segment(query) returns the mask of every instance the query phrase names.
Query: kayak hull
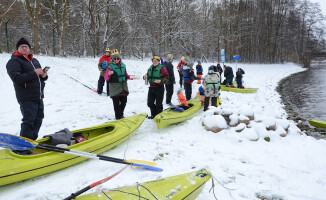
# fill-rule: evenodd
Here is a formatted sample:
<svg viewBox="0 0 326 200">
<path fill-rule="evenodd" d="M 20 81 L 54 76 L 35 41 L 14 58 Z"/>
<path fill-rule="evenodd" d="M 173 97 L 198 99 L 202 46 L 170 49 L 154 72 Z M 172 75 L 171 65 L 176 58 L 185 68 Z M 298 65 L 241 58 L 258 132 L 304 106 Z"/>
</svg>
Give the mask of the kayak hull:
<svg viewBox="0 0 326 200">
<path fill-rule="evenodd" d="M 197 98 L 187 101 L 188 105 L 190 106 L 190 108 L 182 112 L 175 112 L 170 110 L 172 109 L 168 109 L 162 112 L 155 116 L 154 121 L 156 122 L 158 130 L 159 129 L 161 129 L 170 125 L 182 122 L 195 116 L 197 112 L 201 109 L 201 104 L 200 99 Z"/>
<path fill-rule="evenodd" d="M 227 91 L 239 93 L 253 93 L 257 92 L 258 88 L 237 88 L 237 82 L 235 81 L 233 81 L 234 88 L 228 87 L 224 86 L 226 85 L 221 85 L 221 91 Z"/>
<path fill-rule="evenodd" d="M 151 181 L 142 183 L 138 185 L 122 187 L 97 193 L 94 193 L 77 197 L 76 199 L 81 200 L 105 200 L 109 199 L 120 200 L 124 200 L 155 199 L 152 195 L 155 195 L 156 199 L 162 200 L 168 199 L 179 200 L 195 200 L 198 196 L 202 190 L 205 184 L 211 177 L 211 173 L 206 170 L 202 170 L 198 171 L 174 176 Z"/>
<path fill-rule="evenodd" d="M 244 89 L 240 88 L 236 88 L 226 87 L 225 85 L 221 85 L 221 91 L 227 91 L 239 93 L 253 93 L 257 92 L 258 88 L 246 88 Z"/>
<path fill-rule="evenodd" d="M 326 121 L 311 120 L 308 120 L 309 123 L 313 126 L 317 128 L 326 128 Z"/>
<path fill-rule="evenodd" d="M 32 153 L 39 153 L 34 155 L 21 155 L 15 154 L 11 149 L 0 150 L 0 186 L 9 184 L 28 179 L 50 173 L 71 166 L 86 160 L 87 158 L 66 154 L 38 149 L 34 149 Z M 82 133 L 82 135 L 88 139 L 86 141 L 69 146 L 66 148 L 97 154 L 102 153 L 118 145 L 134 134 L 146 118 L 147 114 L 140 114 L 134 116 L 92 127 L 72 131 L 72 133 Z M 39 143 L 51 144 L 49 138 L 44 138 L 36 141 Z"/>
</svg>

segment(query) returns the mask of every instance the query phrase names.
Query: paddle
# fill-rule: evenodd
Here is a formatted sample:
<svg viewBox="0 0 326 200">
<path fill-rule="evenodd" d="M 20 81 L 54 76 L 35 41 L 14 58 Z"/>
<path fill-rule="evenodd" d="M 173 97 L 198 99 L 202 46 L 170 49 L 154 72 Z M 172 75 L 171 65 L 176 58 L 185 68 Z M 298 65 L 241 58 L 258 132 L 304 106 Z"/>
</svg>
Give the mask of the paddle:
<svg viewBox="0 0 326 200">
<path fill-rule="evenodd" d="M 96 186 L 101 184 L 113 178 L 120 173 L 129 166 L 126 166 L 117 172 L 113 174 L 108 177 L 93 183 L 86 187 L 74 193 L 73 193 L 68 197 L 63 200 L 69 200 L 74 199 L 81 194 Z"/>
<path fill-rule="evenodd" d="M 39 143 L 36 142 L 27 138 L 22 137 L 9 134 L 1 133 L 0 134 L 0 145 L 1 147 L 10 149 L 15 150 L 25 150 L 33 148 L 37 148 L 52 151 L 69 154 L 78 156 L 83 157 L 95 159 L 108 161 L 118 163 L 131 165 L 133 166 L 160 172 L 164 170 L 163 169 L 148 165 L 144 164 L 136 163 L 137 162 L 142 162 L 144 161 L 132 160 L 130 160 L 130 161 L 122 159 L 95 154 L 81 151 L 53 146 Z M 145 163 L 149 164 L 153 164 L 153 162 L 149 162 L 145 161 L 144 162 Z"/>
<path fill-rule="evenodd" d="M 63 74 L 65 75 L 76 82 L 91 90 L 96 93 L 97 93 L 97 90 L 92 88 L 89 86 L 83 83 L 72 77 L 67 74 Z M 107 93 L 103 92 L 101 93 L 105 94 Z"/>
</svg>

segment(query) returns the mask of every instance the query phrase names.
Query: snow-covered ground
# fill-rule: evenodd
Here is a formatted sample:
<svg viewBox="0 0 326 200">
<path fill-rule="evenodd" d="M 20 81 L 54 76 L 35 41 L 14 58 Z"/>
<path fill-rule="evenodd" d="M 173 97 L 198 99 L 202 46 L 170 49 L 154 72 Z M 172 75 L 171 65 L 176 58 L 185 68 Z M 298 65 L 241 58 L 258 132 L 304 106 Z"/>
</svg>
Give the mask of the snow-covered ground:
<svg viewBox="0 0 326 200">
<path fill-rule="evenodd" d="M 135 135 L 117 147 L 103 154 L 104 155 L 130 159 L 156 160 L 157 166 L 164 169 L 162 173 L 128 168 L 113 179 L 89 191 L 94 192 L 106 188 L 113 188 L 128 185 L 206 168 L 230 191 L 224 188 L 215 181 L 215 192 L 218 199 L 256 199 L 259 195 L 271 198 L 289 200 L 295 199 L 300 200 L 306 199 L 317 200 L 326 199 L 326 141 L 312 138 L 302 134 L 293 121 L 288 121 L 279 96 L 275 89 L 281 79 L 293 73 L 304 70 L 295 64 L 276 65 L 250 64 L 237 64 L 246 72 L 244 80 L 247 87 L 259 87 L 258 92 L 253 94 L 244 94 L 228 92 L 221 92 L 222 105 L 218 108 L 212 108 L 207 112 L 200 111 L 197 116 L 183 123 L 158 130 L 154 121 L 146 119 Z M 100 96 L 66 76 L 65 73 L 87 85 L 96 88 L 99 73 L 97 67 L 98 58 L 79 58 L 75 57 L 61 58 L 42 56 L 36 56 L 43 67 L 47 65 L 51 67 L 45 90 L 45 117 L 38 137 L 66 128 L 72 130 L 95 125 L 114 120 L 112 100 L 106 96 Z M 6 186 L 0 187 L 0 199 L 21 200 L 47 200 L 61 199 L 82 188 L 96 181 L 106 177 L 121 169 L 122 165 L 108 162 L 93 160 L 89 160 L 80 164 L 46 175 Z M 6 64 L 10 57 L 10 54 L 0 54 L 0 95 L 0 132 L 19 134 L 21 119 L 21 114 L 15 97 L 13 85 L 6 71 Z M 240 134 L 232 127 L 217 133 L 206 131 L 202 125 L 203 120 L 208 120 L 213 117 L 213 111 L 224 113 L 233 113 L 232 118 L 240 118 L 249 113 L 254 114 L 255 118 Z M 150 113 L 146 103 L 148 89 L 143 80 L 134 80 L 128 82 L 130 93 L 125 111 L 125 116 L 131 116 L 135 113 Z M 145 61 L 131 60 L 123 60 L 127 67 L 128 73 L 143 76 L 151 63 L 149 59 Z M 209 181 L 198 199 L 203 200 L 215 199 L 209 191 L 212 185 Z M 266 131 L 265 126 L 275 122 L 279 125 L 275 131 Z M 290 125 L 287 136 L 283 137 L 278 136 L 285 131 L 282 127 Z M 200 85 L 194 82 L 193 87 L 193 98 Z M 212 63 L 203 63 L 205 74 Z M 176 95 L 174 94 L 172 104 L 178 104 Z M 270 136 L 270 143 L 264 140 L 264 136 Z M 175 68 L 175 75 L 178 83 L 178 75 Z M 177 83 L 174 91 L 178 89 Z"/>
</svg>

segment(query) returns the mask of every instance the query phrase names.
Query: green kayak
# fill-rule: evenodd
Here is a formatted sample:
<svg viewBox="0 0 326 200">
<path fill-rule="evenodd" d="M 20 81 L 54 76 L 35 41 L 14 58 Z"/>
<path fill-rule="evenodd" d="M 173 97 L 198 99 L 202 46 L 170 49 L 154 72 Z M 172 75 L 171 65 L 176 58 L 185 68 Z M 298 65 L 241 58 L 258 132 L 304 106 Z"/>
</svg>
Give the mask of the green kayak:
<svg viewBox="0 0 326 200">
<path fill-rule="evenodd" d="M 257 92 L 258 88 L 237 88 L 237 82 L 235 81 L 233 81 L 234 87 L 234 88 L 224 86 L 226 85 L 221 85 L 221 91 L 227 91 L 239 93 L 253 93 Z"/>
<path fill-rule="evenodd" d="M 317 128 L 326 128 L 326 121 L 311 120 L 308 120 L 309 123 L 313 126 Z"/>
<path fill-rule="evenodd" d="M 160 113 L 154 117 L 154 119 L 157 125 L 157 128 L 160 129 L 170 125 L 182 122 L 195 116 L 197 112 L 201 109 L 201 104 L 200 99 L 196 98 L 188 101 L 187 102 L 190 108 L 182 112 L 177 112 L 173 111 L 172 112 L 170 108 Z"/>
<path fill-rule="evenodd" d="M 134 186 L 128 186 L 105 191 L 98 193 L 94 193 L 77 197 L 76 199 L 81 200 L 105 200 L 109 199 L 118 200 L 140 200 L 156 199 L 163 200 L 167 199 L 180 200 L 195 200 L 198 196 L 202 190 L 205 184 L 211 177 L 211 173 L 206 170 L 202 170 L 198 171 L 174 176 L 151 181 L 142 183 Z"/>
<path fill-rule="evenodd" d="M 33 150 L 34 155 L 21 155 L 15 154 L 11 149 L 0 150 L 0 186 L 28 179 L 49 173 L 71 166 L 86 160 L 87 158 L 55 152 L 49 152 L 44 150 L 38 149 Z M 131 136 L 132 136 L 141 125 L 148 114 L 140 114 L 134 116 L 111 122 L 87 128 L 72 131 L 73 134 L 77 133 L 82 135 L 87 139 L 86 141 L 69 146 L 66 148 L 99 154 L 104 152 L 118 145 Z M 36 141 L 40 143 L 50 144 L 50 139 L 47 137 Z"/>
<path fill-rule="evenodd" d="M 253 93 L 257 92 L 258 88 L 247 88 L 243 89 L 241 88 L 237 88 L 225 87 L 225 85 L 221 85 L 221 91 L 227 91 L 239 93 Z"/>
</svg>

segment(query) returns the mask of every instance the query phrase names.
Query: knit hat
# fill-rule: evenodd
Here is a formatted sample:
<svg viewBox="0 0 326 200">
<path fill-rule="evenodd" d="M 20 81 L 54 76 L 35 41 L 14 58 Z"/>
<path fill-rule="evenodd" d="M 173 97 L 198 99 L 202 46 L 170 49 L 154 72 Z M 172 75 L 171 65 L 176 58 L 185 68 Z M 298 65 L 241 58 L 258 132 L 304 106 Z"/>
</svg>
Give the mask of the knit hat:
<svg viewBox="0 0 326 200">
<path fill-rule="evenodd" d="M 185 64 L 185 66 L 187 66 L 191 68 L 192 68 L 194 64 L 195 63 L 191 61 L 187 61 Z"/>
<path fill-rule="evenodd" d="M 30 49 L 31 47 L 31 46 L 29 42 L 24 38 L 22 38 L 17 42 L 16 47 L 17 51 L 18 49 L 18 47 L 23 44 L 25 44 L 29 46 Z"/>
<path fill-rule="evenodd" d="M 209 74 L 214 73 L 214 67 L 216 66 L 212 65 L 211 65 L 208 70 L 208 72 Z"/>
<path fill-rule="evenodd" d="M 115 58 L 120 58 L 121 60 L 120 54 L 116 54 L 112 55 L 112 57 L 113 61 Z"/>
</svg>

